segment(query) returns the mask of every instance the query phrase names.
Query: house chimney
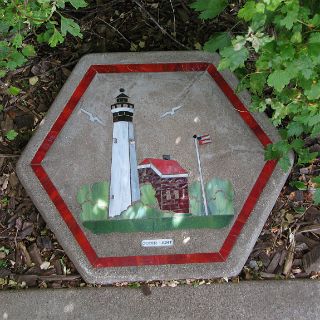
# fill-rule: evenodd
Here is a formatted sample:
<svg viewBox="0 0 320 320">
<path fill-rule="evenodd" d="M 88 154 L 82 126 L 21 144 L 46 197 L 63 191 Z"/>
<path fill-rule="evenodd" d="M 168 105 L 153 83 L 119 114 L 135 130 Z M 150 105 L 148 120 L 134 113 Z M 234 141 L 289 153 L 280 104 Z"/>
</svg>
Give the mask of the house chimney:
<svg viewBox="0 0 320 320">
<path fill-rule="evenodd" d="M 163 160 L 170 160 L 170 155 L 163 155 Z"/>
</svg>

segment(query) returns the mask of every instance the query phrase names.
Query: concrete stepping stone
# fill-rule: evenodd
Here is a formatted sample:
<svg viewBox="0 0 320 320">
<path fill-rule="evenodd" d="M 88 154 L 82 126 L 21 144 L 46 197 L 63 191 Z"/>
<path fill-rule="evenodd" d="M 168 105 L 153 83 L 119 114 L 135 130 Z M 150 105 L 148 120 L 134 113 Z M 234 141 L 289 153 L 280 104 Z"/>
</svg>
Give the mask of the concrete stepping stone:
<svg viewBox="0 0 320 320">
<path fill-rule="evenodd" d="M 198 52 L 166 52 L 95 54 L 84 56 L 76 66 L 22 155 L 17 168 L 18 176 L 35 204 L 86 282 L 106 284 L 121 281 L 138 281 L 142 280 L 227 277 L 237 275 L 247 259 L 288 175 L 281 170 L 275 161 L 264 161 L 264 147 L 279 139 L 277 132 L 264 114 L 252 114 L 247 110 L 251 99 L 247 91 L 237 95 L 234 90 L 237 84 L 235 76 L 229 72 L 217 72 L 218 55 Z"/>
</svg>

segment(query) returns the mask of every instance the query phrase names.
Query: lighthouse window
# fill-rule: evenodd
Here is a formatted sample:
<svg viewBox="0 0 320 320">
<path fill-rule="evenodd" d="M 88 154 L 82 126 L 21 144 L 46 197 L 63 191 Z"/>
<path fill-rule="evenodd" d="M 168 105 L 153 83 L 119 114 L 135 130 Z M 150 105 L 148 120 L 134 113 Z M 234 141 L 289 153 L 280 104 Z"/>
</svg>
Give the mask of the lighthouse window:
<svg viewBox="0 0 320 320">
<path fill-rule="evenodd" d="M 167 200 L 171 200 L 171 195 L 170 190 L 166 190 L 166 198 Z"/>
<path fill-rule="evenodd" d="M 178 190 L 174 190 L 174 199 L 179 199 L 179 191 Z"/>
</svg>

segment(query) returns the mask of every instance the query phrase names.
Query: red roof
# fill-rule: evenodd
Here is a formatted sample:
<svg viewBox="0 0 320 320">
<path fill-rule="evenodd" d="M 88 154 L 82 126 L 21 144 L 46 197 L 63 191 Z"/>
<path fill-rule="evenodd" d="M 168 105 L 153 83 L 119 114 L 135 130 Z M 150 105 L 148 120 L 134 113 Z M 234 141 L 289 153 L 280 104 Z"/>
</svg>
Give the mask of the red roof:
<svg viewBox="0 0 320 320">
<path fill-rule="evenodd" d="M 164 175 L 166 175 L 187 174 L 188 172 L 180 166 L 180 165 L 177 161 L 173 160 L 167 160 L 151 158 L 145 158 L 140 164 L 140 165 L 144 165 L 151 164 Z"/>
</svg>

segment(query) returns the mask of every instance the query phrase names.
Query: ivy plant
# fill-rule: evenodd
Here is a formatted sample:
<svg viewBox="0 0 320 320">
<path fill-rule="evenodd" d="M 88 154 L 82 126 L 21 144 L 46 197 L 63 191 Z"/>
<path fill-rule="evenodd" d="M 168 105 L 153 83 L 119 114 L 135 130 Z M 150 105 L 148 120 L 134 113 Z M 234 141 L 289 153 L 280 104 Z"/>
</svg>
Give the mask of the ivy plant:
<svg viewBox="0 0 320 320">
<path fill-rule="evenodd" d="M 218 34 L 214 34 L 204 46 L 205 50 L 213 52 L 218 50 L 222 58 L 219 66 L 219 70 L 228 69 L 237 73 L 240 77 L 240 84 L 238 89 L 248 89 L 252 96 L 252 103 L 251 107 L 252 111 L 268 112 L 274 125 L 280 127 L 281 140 L 266 147 L 265 159 L 279 159 L 279 164 L 285 171 L 290 167 L 289 152 L 294 151 L 299 165 L 310 163 L 320 154 L 316 152 L 310 152 L 303 141 L 305 137 L 317 138 L 320 134 L 320 0 L 246 0 L 238 12 L 238 23 L 243 23 L 245 32 L 241 34 L 234 34 L 227 30 Z M 216 18 L 228 5 L 232 5 L 232 1 L 216 0 L 207 1 L 203 0 L 198 0 L 190 6 L 200 12 L 200 17 L 204 19 Z M 316 203 L 320 203 L 320 184 L 315 182 L 316 189 L 314 199 Z"/>
<path fill-rule="evenodd" d="M 34 35 L 37 41 L 41 43 L 47 43 L 53 48 L 64 41 L 65 36 L 69 33 L 74 36 L 81 37 L 80 27 L 73 19 L 64 16 L 62 12 L 66 5 L 70 5 L 76 9 L 87 6 L 87 3 L 83 0 L 2 0 L 0 3 L 0 78 L 4 77 L 8 71 L 13 70 L 25 64 L 28 59 L 36 54 L 35 50 L 30 37 Z"/>
</svg>

